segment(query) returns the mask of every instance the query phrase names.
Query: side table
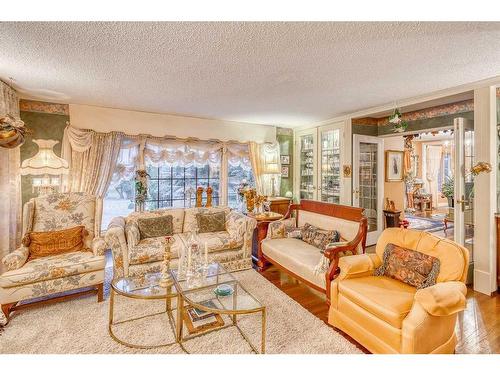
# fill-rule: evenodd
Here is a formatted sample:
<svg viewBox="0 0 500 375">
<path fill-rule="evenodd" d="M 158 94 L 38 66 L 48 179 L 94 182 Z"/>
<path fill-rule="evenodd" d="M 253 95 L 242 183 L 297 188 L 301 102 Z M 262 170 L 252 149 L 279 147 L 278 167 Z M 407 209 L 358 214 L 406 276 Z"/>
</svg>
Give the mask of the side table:
<svg viewBox="0 0 500 375">
<path fill-rule="evenodd" d="M 274 212 L 270 212 L 267 214 L 258 214 L 248 213 L 247 215 L 253 218 L 257 221 L 257 225 L 254 231 L 252 243 L 252 258 L 257 267 L 259 272 L 265 270 L 269 264 L 263 257 L 261 245 L 261 241 L 266 238 L 268 229 L 269 223 L 283 218 L 284 215 Z"/>
</svg>

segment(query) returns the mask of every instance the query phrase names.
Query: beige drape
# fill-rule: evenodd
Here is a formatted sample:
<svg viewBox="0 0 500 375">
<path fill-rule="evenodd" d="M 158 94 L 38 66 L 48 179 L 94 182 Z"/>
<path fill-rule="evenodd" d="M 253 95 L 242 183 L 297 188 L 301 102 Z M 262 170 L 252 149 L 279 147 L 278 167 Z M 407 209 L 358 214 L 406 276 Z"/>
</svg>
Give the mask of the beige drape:
<svg viewBox="0 0 500 375">
<path fill-rule="evenodd" d="M 270 143 L 258 144 L 254 142 L 250 142 L 249 145 L 250 159 L 256 184 L 257 194 L 271 196 L 272 186 L 272 178 L 274 177 L 275 192 L 279 195 L 281 180 L 281 175 L 274 175 L 274 176 L 263 173 L 266 156 L 272 155 L 271 159 L 277 160 L 279 164 L 280 155 L 278 143 Z"/>
<path fill-rule="evenodd" d="M 438 177 L 439 171 L 441 167 L 442 157 L 442 145 L 427 145 L 426 162 L 426 177 L 428 189 L 428 192 L 432 194 L 433 207 L 437 207 L 438 201 Z"/>
<path fill-rule="evenodd" d="M 67 160 L 70 166 L 70 172 L 68 180 L 65 183 L 65 190 L 72 192 L 85 192 L 97 196 L 100 202 L 106 193 L 116 167 L 121 145 L 123 134 L 115 132 L 105 133 L 100 133 L 78 129 L 68 126 L 65 130 L 63 138 L 62 151 L 62 157 Z"/>
<path fill-rule="evenodd" d="M 11 250 L 13 250 L 20 245 L 21 227 L 21 189 L 20 166 L 20 146 L 13 149 L 0 148 L 0 252 L 0 258 L 7 254 Z M 0 118 L 8 114 L 18 119 L 20 115 L 19 108 L 19 100 L 16 91 L 0 80 Z"/>
</svg>

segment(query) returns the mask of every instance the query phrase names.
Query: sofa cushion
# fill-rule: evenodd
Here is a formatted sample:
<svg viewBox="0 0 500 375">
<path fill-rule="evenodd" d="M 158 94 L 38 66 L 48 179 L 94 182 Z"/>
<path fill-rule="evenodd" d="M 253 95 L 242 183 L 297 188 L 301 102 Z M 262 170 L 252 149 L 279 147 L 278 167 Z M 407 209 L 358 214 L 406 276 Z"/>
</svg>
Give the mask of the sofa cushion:
<svg viewBox="0 0 500 375">
<path fill-rule="evenodd" d="M 173 219 L 172 215 L 163 215 L 155 217 L 140 217 L 137 219 L 137 223 L 140 234 L 140 239 L 142 239 L 165 236 L 171 236 L 173 233 Z"/>
<path fill-rule="evenodd" d="M 66 253 L 70 253 L 80 251 L 88 251 L 84 243 L 86 236 L 88 236 L 88 232 L 83 225 L 71 228 L 45 232 L 30 232 L 25 235 L 23 239 L 23 245 L 29 248 L 29 260 Z"/>
<path fill-rule="evenodd" d="M 229 207 L 220 206 L 218 207 L 210 207 L 212 208 L 198 207 L 185 209 L 185 214 L 183 232 L 192 232 L 198 230 L 197 218 L 197 214 L 206 214 L 210 213 L 223 212 L 228 216 L 231 211 Z"/>
<path fill-rule="evenodd" d="M 416 288 L 401 282 L 385 276 L 367 276 L 363 277 L 342 280 L 338 285 L 339 293 L 377 317 L 396 328 L 401 329 L 403 321 L 408 314 L 413 304 Z"/>
<path fill-rule="evenodd" d="M 338 242 L 340 239 L 340 235 L 338 231 L 334 230 L 323 230 L 308 223 L 306 223 L 302 229 L 302 234 L 301 239 L 305 242 L 316 247 L 321 250 L 325 250 L 328 244 Z"/>
<path fill-rule="evenodd" d="M 147 218 L 161 216 L 165 216 L 169 215 L 172 216 L 173 226 L 173 234 L 183 233 L 183 229 L 185 214 L 185 208 L 175 208 L 177 209 L 169 208 L 166 209 L 159 209 L 151 211 L 141 212 L 133 212 L 128 215 L 126 219 L 127 224 L 131 222 L 137 222 L 137 218 Z"/>
<path fill-rule="evenodd" d="M 137 245 L 133 246 L 129 249 L 129 264 L 133 265 L 161 261 L 164 259 L 165 245 L 164 237 L 154 237 L 140 240 Z M 184 246 L 184 242 L 181 235 L 177 234 L 173 236 L 175 240 L 171 247 L 172 259 L 179 258 L 182 250 Z"/>
<path fill-rule="evenodd" d="M 198 233 L 198 239 L 201 245 L 202 252 L 204 249 L 204 244 L 207 243 L 208 248 L 208 252 L 212 252 L 224 250 L 236 249 L 240 248 L 243 244 L 243 237 L 238 237 L 232 236 L 229 232 L 225 231 L 218 231 L 220 232 Z M 185 242 L 187 243 L 190 233 L 184 233 L 183 236 Z"/>
<path fill-rule="evenodd" d="M 292 238 L 284 238 L 280 239 L 267 239 L 262 242 L 262 250 L 265 256 L 269 258 L 288 270 L 319 287 L 325 289 L 326 282 L 324 273 L 315 274 L 314 270 L 323 256 L 319 249 L 302 241 L 303 240 Z"/>
<path fill-rule="evenodd" d="M 0 287 L 6 288 L 29 284 L 37 282 L 75 275 L 104 269 L 105 265 L 105 257 L 101 256 L 96 256 L 91 252 L 73 252 L 52 256 L 44 257 L 32 260 L 26 263 L 21 268 L 3 273 L 0 277 Z"/>
<path fill-rule="evenodd" d="M 36 232 L 45 232 L 66 229 L 81 225 L 84 225 L 89 234 L 85 239 L 85 246 L 90 249 L 92 240 L 95 236 L 95 221 L 96 201 L 95 197 L 84 193 L 57 193 L 40 196 L 34 199 L 35 204 L 34 209 L 32 226 L 30 230 Z"/>
<path fill-rule="evenodd" d="M 218 232 L 227 230 L 225 224 L 226 220 L 226 216 L 224 211 L 219 212 L 207 213 L 198 213 L 196 216 L 198 231 L 199 233 Z"/>
<path fill-rule="evenodd" d="M 384 252 L 383 263 L 375 272 L 376 276 L 384 275 L 400 281 L 420 289 L 436 284 L 436 278 L 439 272 L 439 259 L 423 253 L 405 248 L 388 243 Z"/>
</svg>

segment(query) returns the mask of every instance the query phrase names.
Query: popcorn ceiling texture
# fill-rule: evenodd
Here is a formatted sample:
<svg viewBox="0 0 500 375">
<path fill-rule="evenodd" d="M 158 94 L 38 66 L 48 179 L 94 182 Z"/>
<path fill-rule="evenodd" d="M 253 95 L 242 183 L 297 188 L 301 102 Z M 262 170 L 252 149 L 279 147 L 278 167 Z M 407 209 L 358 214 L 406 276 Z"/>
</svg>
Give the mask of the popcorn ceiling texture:
<svg viewBox="0 0 500 375">
<path fill-rule="evenodd" d="M 0 50 L 9 52 L 0 55 L 0 79 L 14 78 L 13 84 L 23 96 L 45 101 L 103 106 L 153 112 L 173 113 L 225 120 L 288 126 L 300 125 L 328 119 L 338 115 L 495 76 L 500 62 L 500 23 L 316 23 L 308 22 L 290 23 L 278 22 L 260 23 L 223 22 L 209 23 L 172 22 L 160 23 L 51 23 L 5 22 L 0 24 Z"/>
</svg>

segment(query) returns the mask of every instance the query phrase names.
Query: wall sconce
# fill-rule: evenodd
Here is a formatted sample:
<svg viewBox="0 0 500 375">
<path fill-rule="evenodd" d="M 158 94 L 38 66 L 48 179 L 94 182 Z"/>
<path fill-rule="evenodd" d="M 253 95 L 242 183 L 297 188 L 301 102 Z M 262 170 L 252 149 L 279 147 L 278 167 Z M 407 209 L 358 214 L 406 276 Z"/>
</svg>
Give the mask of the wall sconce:
<svg viewBox="0 0 500 375">
<path fill-rule="evenodd" d="M 40 139 L 38 140 L 33 140 L 39 147 L 38 153 L 33 157 L 23 161 L 21 167 L 21 175 L 32 175 L 32 193 L 36 192 L 41 195 L 58 191 L 61 183 L 61 176 L 69 174 L 69 167 L 67 161 L 59 157 L 54 153 L 53 148 L 59 141 Z"/>
</svg>

